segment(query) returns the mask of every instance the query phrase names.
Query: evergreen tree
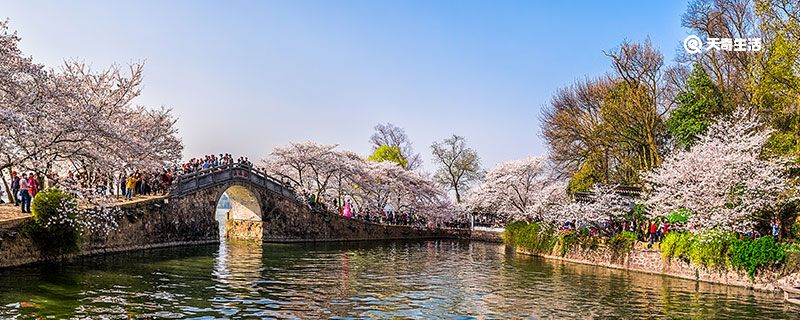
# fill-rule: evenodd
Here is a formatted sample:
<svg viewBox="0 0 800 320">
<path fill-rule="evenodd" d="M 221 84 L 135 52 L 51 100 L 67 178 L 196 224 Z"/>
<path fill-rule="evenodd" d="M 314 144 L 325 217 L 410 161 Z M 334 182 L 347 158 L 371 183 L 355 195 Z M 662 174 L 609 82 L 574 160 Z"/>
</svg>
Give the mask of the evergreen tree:
<svg viewBox="0 0 800 320">
<path fill-rule="evenodd" d="M 723 95 L 714 82 L 700 65 L 696 64 L 691 72 L 687 81 L 687 88 L 676 96 L 680 106 L 671 111 L 671 112 L 666 124 L 669 131 L 675 139 L 677 145 L 686 148 L 690 147 L 696 140 L 697 136 L 705 132 L 708 127 L 714 123 L 716 117 L 724 113 L 723 100 Z"/>
</svg>

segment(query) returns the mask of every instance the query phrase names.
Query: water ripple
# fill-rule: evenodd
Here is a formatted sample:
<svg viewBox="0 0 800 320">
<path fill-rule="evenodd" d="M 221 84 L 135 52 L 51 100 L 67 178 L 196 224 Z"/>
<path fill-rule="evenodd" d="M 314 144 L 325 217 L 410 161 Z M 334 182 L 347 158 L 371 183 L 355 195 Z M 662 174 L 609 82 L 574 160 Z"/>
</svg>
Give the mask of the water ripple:
<svg viewBox="0 0 800 320">
<path fill-rule="evenodd" d="M 733 318 L 766 319 L 798 317 L 799 309 L 784 304 L 778 294 L 757 293 L 738 288 L 714 285 L 654 275 L 559 262 L 509 254 L 500 245 L 452 241 L 298 245 L 262 245 L 232 244 L 156 250 L 94 258 L 66 266 L 48 266 L 21 268 L 0 272 L 0 318 L 31 318 L 46 317 L 79 319 L 178 318 L 187 319 L 252 318 L 305 319 L 325 318 L 338 319 L 364 318 L 467 319 L 547 318 Z"/>
</svg>

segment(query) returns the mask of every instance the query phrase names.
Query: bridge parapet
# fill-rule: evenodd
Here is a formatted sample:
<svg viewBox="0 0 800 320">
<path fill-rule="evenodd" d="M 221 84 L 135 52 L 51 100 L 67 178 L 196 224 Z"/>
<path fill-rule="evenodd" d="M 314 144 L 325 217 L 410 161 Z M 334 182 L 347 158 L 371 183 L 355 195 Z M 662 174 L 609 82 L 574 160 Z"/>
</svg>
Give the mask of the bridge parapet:
<svg viewBox="0 0 800 320">
<path fill-rule="evenodd" d="M 298 200 L 295 191 L 278 180 L 248 165 L 237 163 L 227 165 L 214 167 L 179 176 L 173 184 L 170 192 L 170 196 L 179 196 L 194 192 L 203 189 L 208 188 L 235 181 L 244 182 L 248 182 L 276 194 L 289 199 Z"/>
</svg>

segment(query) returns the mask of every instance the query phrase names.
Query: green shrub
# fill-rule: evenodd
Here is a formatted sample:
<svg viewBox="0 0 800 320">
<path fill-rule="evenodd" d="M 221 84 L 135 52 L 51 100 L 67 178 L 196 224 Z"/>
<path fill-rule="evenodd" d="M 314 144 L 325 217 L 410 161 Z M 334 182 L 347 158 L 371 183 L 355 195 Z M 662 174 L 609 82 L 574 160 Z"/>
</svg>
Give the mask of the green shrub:
<svg viewBox="0 0 800 320">
<path fill-rule="evenodd" d="M 693 235 L 687 232 L 677 232 L 673 231 L 666 234 L 659 247 L 663 257 L 667 259 L 673 258 L 687 260 L 688 262 L 690 249 L 693 243 Z"/>
<path fill-rule="evenodd" d="M 674 250 L 673 252 L 674 256 L 680 259 L 684 259 L 688 261 L 689 257 L 689 253 L 692 245 L 694 241 L 694 237 L 692 234 L 684 232 L 685 233 L 679 233 L 680 235 L 675 244 Z"/>
<path fill-rule="evenodd" d="M 687 222 L 689 218 L 693 213 L 691 210 L 682 208 L 673 211 L 668 214 L 667 219 L 670 224 L 683 223 Z"/>
<path fill-rule="evenodd" d="M 678 232 L 672 232 L 665 235 L 659 246 L 659 250 L 660 250 L 663 258 L 667 259 L 675 257 L 675 247 L 682 233 Z"/>
<path fill-rule="evenodd" d="M 730 252 L 731 265 L 736 268 L 746 270 L 752 281 L 759 267 L 782 263 L 785 259 L 786 255 L 783 247 L 776 243 L 775 238 L 771 236 L 765 236 L 754 240 L 748 239 L 736 239 L 731 243 Z"/>
<path fill-rule="evenodd" d="M 600 245 L 600 241 L 598 236 L 591 236 L 583 238 L 579 242 L 580 245 L 583 250 L 595 250 L 599 249 Z"/>
<path fill-rule="evenodd" d="M 507 226 L 503 234 L 504 242 L 509 246 L 521 248 L 534 253 L 551 253 L 558 240 L 555 229 L 550 226 L 537 223 L 528 223 L 521 221 L 517 221 Z"/>
<path fill-rule="evenodd" d="M 80 245 L 81 229 L 78 220 L 78 209 L 75 197 L 58 189 L 50 188 L 37 193 L 31 204 L 33 223 L 27 228 L 33 240 L 42 251 L 49 254 L 62 254 L 77 251 Z"/>
<path fill-rule="evenodd" d="M 684 260 L 698 266 L 704 266 L 709 269 L 716 268 L 733 268 L 747 271 L 748 275 L 752 280 L 760 267 L 782 263 L 786 260 L 787 252 L 791 252 L 791 246 L 777 244 L 774 238 L 770 236 L 762 237 L 756 240 L 736 238 L 733 233 L 712 230 L 696 235 L 686 232 L 672 232 L 667 234 L 661 244 L 660 249 L 664 258 L 672 258 Z"/>
<path fill-rule="evenodd" d="M 709 269 L 720 268 L 727 268 L 729 259 L 727 252 L 730 244 L 736 239 L 733 233 L 715 230 L 711 230 L 692 237 L 692 240 L 688 250 L 688 256 L 689 260 L 692 264 L 704 266 Z"/>
<path fill-rule="evenodd" d="M 727 251 L 730 244 L 736 238 L 730 233 L 711 230 L 707 232 L 695 235 L 688 232 L 671 232 L 666 235 L 662 241 L 659 248 L 663 257 L 667 259 L 671 258 L 686 261 L 698 266 L 704 266 L 710 269 L 713 268 L 726 267 L 728 264 Z"/>
<path fill-rule="evenodd" d="M 609 239 L 608 244 L 613 253 L 618 255 L 621 254 L 625 254 L 631 251 L 637 239 L 636 233 L 629 231 L 624 231 L 614 235 Z"/>
<path fill-rule="evenodd" d="M 560 254 L 562 257 L 580 242 L 580 240 L 582 237 L 581 235 L 573 231 L 566 231 L 559 234 Z"/>
</svg>

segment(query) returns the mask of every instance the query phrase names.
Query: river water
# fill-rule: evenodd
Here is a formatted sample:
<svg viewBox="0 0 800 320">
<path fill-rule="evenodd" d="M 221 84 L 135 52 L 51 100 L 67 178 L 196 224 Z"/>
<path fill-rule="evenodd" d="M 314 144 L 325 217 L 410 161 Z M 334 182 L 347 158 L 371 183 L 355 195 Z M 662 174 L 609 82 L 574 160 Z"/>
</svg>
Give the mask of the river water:
<svg viewBox="0 0 800 320">
<path fill-rule="evenodd" d="M 754 319 L 797 318 L 800 309 L 782 303 L 781 295 L 639 273 L 547 260 L 507 252 L 501 244 L 442 240 L 433 241 L 324 244 L 223 244 L 152 250 L 95 257 L 60 266 L 33 266 L 0 271 L 0 318 L 195 318 L 202 319 L 225 318 L 516 318 L 731 318 Z"/>
</svg>

